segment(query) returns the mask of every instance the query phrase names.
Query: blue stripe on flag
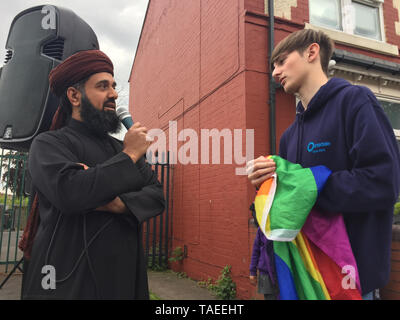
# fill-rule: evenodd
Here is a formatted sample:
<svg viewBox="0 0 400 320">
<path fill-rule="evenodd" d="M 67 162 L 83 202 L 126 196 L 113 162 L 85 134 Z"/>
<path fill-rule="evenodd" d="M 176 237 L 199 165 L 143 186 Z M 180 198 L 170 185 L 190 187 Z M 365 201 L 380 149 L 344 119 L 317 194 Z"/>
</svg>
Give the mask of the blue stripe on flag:
<svg viewBox="0 0 400 320">
<path fill-rule="evenodd" d="M 274 254 L 275 259 L 276 271 L 278 279 L 279 287 L 279 291 L 280 289 L 279 295 L 281 300 L 299 300 L 295 286 L 293 277 L 289 268 L 285 262 L 276 254 Z"/>
<path fill-rule="evenodd" d="M 310 167 L 311 170 L 314 176 L 318 191 L 318 195 L 322 190 L 327 180 L 332 172 L 331 170 L 326 167 L 321 165 L 321 166 Z"/>
</svg>

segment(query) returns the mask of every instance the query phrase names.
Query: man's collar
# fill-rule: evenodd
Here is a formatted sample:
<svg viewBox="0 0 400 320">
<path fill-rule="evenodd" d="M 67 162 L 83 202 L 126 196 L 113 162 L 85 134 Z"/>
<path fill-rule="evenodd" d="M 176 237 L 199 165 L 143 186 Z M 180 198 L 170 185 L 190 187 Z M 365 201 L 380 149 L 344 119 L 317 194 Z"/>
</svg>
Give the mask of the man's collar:
<svg viewBox="0 0 400 320">
<path fill-rule="evenodd" d="M 95 137 L 98 139 L 102 140 L 104 138 L 97 135 L 87 127 L 83 121 L 80 121 L 73 118 L 70 118 L 68 123 L 67 126 L 68 127 L 83 134 Z"/>
</svg>

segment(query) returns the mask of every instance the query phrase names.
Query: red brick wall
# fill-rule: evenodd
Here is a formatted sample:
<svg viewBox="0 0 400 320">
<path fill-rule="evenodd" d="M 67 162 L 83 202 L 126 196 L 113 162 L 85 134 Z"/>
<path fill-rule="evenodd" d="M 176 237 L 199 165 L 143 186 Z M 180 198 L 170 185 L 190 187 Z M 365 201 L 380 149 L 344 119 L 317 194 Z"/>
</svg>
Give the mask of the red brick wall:
<svg viewBox="0 0 400 320">
<path fill-rule="evenodd" d="M 270 149 L 269 130 L 269 108 L 268 101 L 269 97 L 268 76 L 269 71 L 267 62 L 268 60 L 268 24 L 267 17 L 248 15 L 246 19 L 246 109 L 252 112 L 247 112 L 247 128 L 255 128 L 255 156 L 263 155 L 267 155 Z M 276 98 L 276 145 L 279 146 L 279 141 L 281 136 L 285 130 L 292 122 L 295 116 L 295 97 L 285 93 L 278 88 Z M 293 27 L 281 27 L 278 22 L 275 26 L 277 28 L 275 34 L 275 45 L 292 31 L 297 30 Z"/>
<path fill-rule="evenodd" d="M 393 228 L 391 260 L 391 272 L 389 281 L 388 285 L 380 290 L 381 299 L 388 300 L 400 300 L 400 225 L 394 225 Z"/>
<path fill-rule="evenodd" d="M 291 21 L 297 23 L 304 24 L 305 22 L 309 22 L 309 4 L 308 6 L 309 1 L 307 0 L 297 0 L 297 7 L 292 7 L 291 10 L 291 17 L 292 17 Z"/>
<path fill-rule="evenodd" d="M 386 41 L 389 43 L 394 44 L 399 46 L 400 44 L 400 35 L 397 35 L 395 29 L 395 22 L 400 20 L 399 19 L 399 15 L 398 11 L 393 5 L 393 0 L 388 0 L 384 2 L 383 7 L 384 8 L 383 12 L 385 24 L 385 29 Z"/>
<path fill-rule="evenodd" d="M 244 9 L 253 12 L 255 12 L 263 14 L 265 13 L 265 0 L 245 0 L 244 3 Z"/>
<path fill-rule="evenodd" d="M 245 37 L 243 1 L 183 1 L 179 0 L 163 1 L 151 0 L 130 81 L 130 108 L 135 120 L 143 123 L 150 128 L 163 128 L 168 136 L 168 121 L 176 119 L 178 123 L 178 132 L 185 128 L 194 129 L 200 138 L 200 129 L 247 129 L 246 89 L 247 77 L 244 49 Z M 252 242 L 251 236 L 253 231 L 248 227 L 250 198 L 254 197 L 254 192 L 250 187 L 245 176 L 235 176 L 236 165 L 215 164 L 203 165 L 195 164 L 183 165 L 178 163 L 173 170 L 172 248 L 187 245 L 188 256 L 183 262 L 181 271 L 186 272 L 189 277 L 198 280 L 217 279 L 224 266 L 231 265 L 233 277 L 237 285 L 238 298 L 249 298 L 253 295 L 254 287 L 250 286 L 248 279 L 249 259 Z M 221 156 L 223 153 L 223 144 L 221 144 Z M 185 143 L 180 141 L 178 148 Z M 248 195 L 250 189 L 253 195 Z"/>
</svg>

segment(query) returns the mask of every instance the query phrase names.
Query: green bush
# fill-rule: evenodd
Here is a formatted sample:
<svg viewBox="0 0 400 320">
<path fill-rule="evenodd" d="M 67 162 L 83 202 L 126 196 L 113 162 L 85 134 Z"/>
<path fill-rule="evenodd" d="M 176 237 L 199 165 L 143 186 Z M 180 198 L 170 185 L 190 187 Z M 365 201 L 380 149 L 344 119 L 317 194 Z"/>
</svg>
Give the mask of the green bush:
<svg viewBox="0 0 400 320">
<path fill-rule="evenodd" d="M 149 292 L 149 296 L 150 300 L 163 300 L 155 294 L 151 292 Z"/>
<path fill-rule="evenodd" d="M 394 211 L 394 215 L 399 215 L 400 213 L 400 202 L 398 202 L 395 204 Z"/>
<path fill-rule="evenodd" d="M 206 288 L 210 290 L 213 290 L 214 286 L 212 283 L 214 281 L 210 278 L 209 277 L 207 281 L 199 281 L 198 280 L 197 285 L 202 288 Z"/>
<path fill-rule="evenodd" d="M 225 300 L 231 300 L 235 299 L 236 295 L 236 285 L 234 281 L 232 279 L 230 274 L 231 272 L 231 266 L 228 265 L 223 268 L 221 275 L 217 280 L 215 285 L 210 286 L 212 290 L 216 295 L 219 298 Z"/>
<path fill-rule="evenodd" d="M 5 204 L 8 206 L 12 206 L 12 198 L 13 198 L 12 194 L 8 194 L 7 197 L 6 203 L 3 202 L 5 202 L 5 195 L 4 193 L 0 193 L 0 205 L 2 206 Z M 27 207 L 29 202 L 29 197 L 23 197 L 21 204 L 23 207 Z M 16 197 L 14 199 L 14 206 L 15 206 L 19 207 L 20 203 L 20 199 Z"/>
<path fill-rule="evenodd" d="M 181 247 L 178 246 L 177 248 L 176 246 L 172 253 L 171 258 L 170 256 L 169 261 L 173 262 L 182 261 L 184 258 L 184 252 Z"/>
</svg>

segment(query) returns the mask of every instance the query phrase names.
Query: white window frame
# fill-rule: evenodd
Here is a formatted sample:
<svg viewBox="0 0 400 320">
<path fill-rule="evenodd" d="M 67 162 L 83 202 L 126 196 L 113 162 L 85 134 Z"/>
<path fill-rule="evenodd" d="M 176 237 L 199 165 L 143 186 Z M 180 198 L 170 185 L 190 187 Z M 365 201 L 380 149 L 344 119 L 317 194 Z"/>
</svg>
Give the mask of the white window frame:
<svg viewBox="0 0 400 320">
<path fill-rule="evenodd" d="M 400 98 L 396 97 L 384 97 L 378 94 L 375 94 L 376 97 L 378 101 L 380 100 L 389 102 L 393 103 L 400 104 Z M 394 129 L 393 127 L 394 134 L 396 138 L 396 140 L 400 142 L 400 129 Z"/>
<path fill-rule="evenodd" d="M 340 19 L 341 19 L 342 30 L 332 29 L 338 32 L 342 32 L 353 35 L 359 37 L 376 41 L 386 42 L 383 11 L 383 6 L 384 0 L 340 0 L 341 11 L 341 15 Z M 379 19 L 381 40 L 371 39 L 373 38 L 364 37 L 360 35 L 354 35 L 353 30 L 351 23 L 355 18 L 352 9 L 347 8 L 353 8 L 352 3 L 353 1 L 362 4 L 378 8 Z"/>
<path fill-rule="evenodd" d="M 392 129 L 394 130 L 394 134 L 395 134 L 397 140 L 400 140 L 400 130 L 398 129 Z"/>
<path fill-rule="evenodd" d="M 377 8 L 378 10 L 380 28 L 381 40 L 377 40 L 375 39 L 373 40 L 379 41 L 386 42 L 385 34 L 383 11 L 383 6 L 384 0 L 341 0 L 342 2 L 342 9 L 343 9 L 347 6 L 351 7 L 352 2 L 358 2 L 358 3 Z M 349 29 L 343 32 L 353 34 L 353 29 Z M 347 19 L 354 19 L 354 17 L 350 17 Z M 348 18 L 343 16 L 342 19 L 345 18 Z M 343 29 L 345 24 L 343 22 Z M 356 35 L 357 36 L 363 37 L 364 36 Z M 370 39 L 372 38 L 364 37 Z"/>
</svg>

